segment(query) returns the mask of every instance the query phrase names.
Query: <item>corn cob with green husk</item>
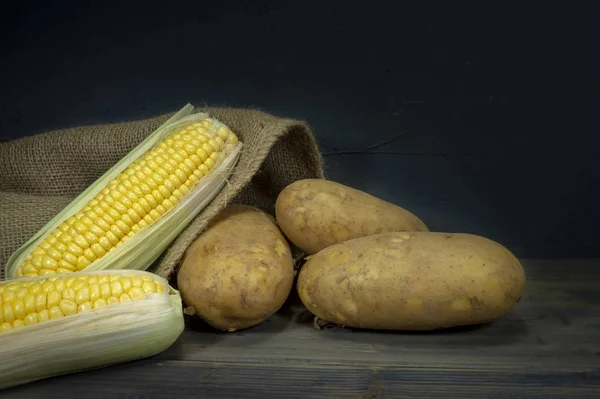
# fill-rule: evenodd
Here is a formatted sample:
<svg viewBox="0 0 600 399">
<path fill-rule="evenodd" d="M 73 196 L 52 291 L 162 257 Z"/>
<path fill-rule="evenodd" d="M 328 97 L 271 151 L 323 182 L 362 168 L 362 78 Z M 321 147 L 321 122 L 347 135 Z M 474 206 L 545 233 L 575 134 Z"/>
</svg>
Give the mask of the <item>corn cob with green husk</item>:
<svg viewBox="0 0 600 399">
<path fill-rule="evenodd" d="M 8 278 L 70 273 L 80 271 L 124 268 L 145 270 L 186 226 L 216 195 L 225 183 L 239 155 L 241 144 L 236 136 L 227 126 L 205 114 L 191 114 L 192 106 L 186 106 L 107 172 L 63 210 L 23 246 L 12 255 L 6 267 L 6 274 Z"/>
<path fill-rule="evenodd" d="M 86 271 L 63 275 L 22 278 L 0 282 L 0 385 L 1 389 L 63 374 L 101 367 L 151 356 L 163 351 L 173 344 L 183 331 L 184 324 L 181 299 L 178 291 L 169 286 L 166 280 L 150 272 L 133 270 L 106 270 L 90 272 Z"/>
</svg>

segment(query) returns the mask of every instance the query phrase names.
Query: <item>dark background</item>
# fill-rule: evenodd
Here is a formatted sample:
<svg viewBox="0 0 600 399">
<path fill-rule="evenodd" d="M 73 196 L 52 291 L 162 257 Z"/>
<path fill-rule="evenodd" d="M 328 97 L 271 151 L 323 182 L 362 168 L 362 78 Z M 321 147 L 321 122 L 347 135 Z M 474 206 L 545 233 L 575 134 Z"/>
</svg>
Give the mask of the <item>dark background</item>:
<svg viewBox="0 0 600 399">
<path fill-rule="evenodd" d="M 177 110 L 188 102 L 197 105 L 254 107 L 281 116 L 303 119 L 310 124 L 325 155 L 327 177 L 371 193 L 415 212 L 434 230 L 472 232 L 499 241 L 521 257 L 588 257 L 600 255 L 600 213 L 597 209 L 600 179 L 597 104 L 599 81 L 597 22 L 600 1 L 548 2 L 332 2 L 244 1 L 210 2 L 0 1 L 0 136 L 3 141 L 62 127 L 137 119 Z"/>
</svg>

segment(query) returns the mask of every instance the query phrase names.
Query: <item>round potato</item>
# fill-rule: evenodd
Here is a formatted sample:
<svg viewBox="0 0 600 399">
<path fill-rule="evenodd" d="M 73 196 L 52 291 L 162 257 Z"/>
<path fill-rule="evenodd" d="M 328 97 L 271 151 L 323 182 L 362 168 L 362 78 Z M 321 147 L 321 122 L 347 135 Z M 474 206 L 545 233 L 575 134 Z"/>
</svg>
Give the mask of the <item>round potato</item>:
<svg viewBox="0 0 600 399">
<path fill-rule="evenodd" d="M 428 231 L 427 226 L 414 214 L 398 206 L 363 192 L 332 181 L 317 179 L 303 179 L 288 185 L 278 196 L 276 203 L 276 218 L 280 228 L 289 239 L 293 243 L 307 254 L 313 254 L 331 245 L 352 239 L 380 233 L 399 231 Z"/>
<path fill-rule="evenodd" d="M 306 307 L 319 318 L 335 324 L 359 328 L 397 330 L 429 330 L 462 325 L 480 324 L 499 318 L 513 308 L 523 293 L 525 282 L 524 270 L 513 254 L 499 244 L 485 238 L 468 234 L 450 234 L 431 232 L 394 232 L 364 237 L 331 246 L 308 258 L 299 274 L 297 285 L 299 296 Z"/>
<path fill-rule="evenodd" d="M 207 229 L 187 250 L 177 277 L 178 287 L 186 307 L 210 325 L 219 329 L 231 331 L 247 328 L 259 324 L 277 311 L 287 299 L 293 285 L 294 271 L 291 251 L 285 238 L 275 224 L 274 218 L 261 210 L 249 206 L 235 205 L 226 208 L 211 224 Z"/>
</svg>

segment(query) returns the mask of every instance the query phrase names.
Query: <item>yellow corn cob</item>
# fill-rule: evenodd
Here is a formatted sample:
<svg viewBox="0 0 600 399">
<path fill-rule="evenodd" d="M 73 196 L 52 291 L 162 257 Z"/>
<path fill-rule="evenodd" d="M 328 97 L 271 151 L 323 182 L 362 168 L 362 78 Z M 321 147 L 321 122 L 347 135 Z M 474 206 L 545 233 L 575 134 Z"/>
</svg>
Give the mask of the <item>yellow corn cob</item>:
<svg viewBox="0 0 600 399">
<path fill-rule="evenodd" d="M 213 173 L 220 168 L 231 168 L 240 146 L 237 136 L 225 125 L 203 114 L 195 114 L 166 125 L 158 133 L 151 145 L 133 152 L 117 165 L 118 172 L 110 171 L 92 186 L 86 195 L 82 196 L 67 208 L 68 212 L 47 225 L 39 234 L 36 243 L 31 240 L 9 260 L 6 274 L 10 277 L 32 276 L 71 273 L 84 270 L 110 254 L 140 232 L 154 229 L 155 224 L 181 207 L 181 203 L 187 203 L 170 225 L 163 225 L 162 231 L 169 229 L 169 234 L 161 234 L 160 242 L 140 239 L 136 241 L 139 250 L 154 255 L 142 257 L 140 252 L 131 255 L 139 260 L 133 265 L 132 260 L 116 256 L 90 270 L 122 267 L 114 262 L 131 269 L 146 269 L 176 235 L 202 208 L 216 193 L 224 183 L 227 173 Z M 143 238 L 151 237 L 148 232 Z"/>
<path fill-rule="evenodd" d="M 162 278 L 149 272 L 133 270 L 106 270 L 91 272 L 80 272 L 57 276 L 44 276 L 11 280 L 0 283 L 0 385 L 0 389 L 52 376 L 89 369 L 151 356 L 165 350 L 177 339 L 184 329 L 183 315 L 180 295 Z"/>
</svg>

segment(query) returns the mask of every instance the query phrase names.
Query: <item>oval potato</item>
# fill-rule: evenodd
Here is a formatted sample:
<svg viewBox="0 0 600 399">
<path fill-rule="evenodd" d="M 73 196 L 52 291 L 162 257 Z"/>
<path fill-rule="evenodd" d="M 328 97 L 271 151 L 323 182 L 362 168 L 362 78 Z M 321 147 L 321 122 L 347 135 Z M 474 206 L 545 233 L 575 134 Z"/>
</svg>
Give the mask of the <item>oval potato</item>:
<svg viewBox="0 0 600 399">
<path fill-rule="evenodd" d="M 210 225 L 207 229 L 187 250 L 178 273 L 178 288 L 186 306 L 202 319 L 215 328 L 231 331 L 250 327 L 259 324 L 277 311 L 286 300 L 292 288 L 294 277 L 293 261 L 291 251 L 285 238 L 276 225 L 272 216 L 256 208 L 240 205 L 234 205 L 226 208 Z"/>
<path fill-rule="evenodd" d="M 398 330 L 428 330 L 463 325 L 480 324 L 499 318 L 513 308 L 523 293 L 525 282 L 524 270 L 518 260 L 503 246 L 485 238 L 468 234 L 451 234 L 431 232 L 395 232 L 364 237 L 331 246 L 310 257 L 300 271 L 297 284 L 298 293 L 305 306 L 319 318 L 340 325 L 360 328 Z"/>
<path fill-rule="evenodd" d="M 279 226 L 288 239 L 307 254 L 313 254 L 331 245 L 351 239 L 382 233 L 397 231 L 428 231 L 427 226 L 414 214 L 398 206 L 356 189 L 331 181 L 320 179 L 305 179 L 293 182 L 281 191 L 276 201 L 276 218 Z"/>
</svg>

